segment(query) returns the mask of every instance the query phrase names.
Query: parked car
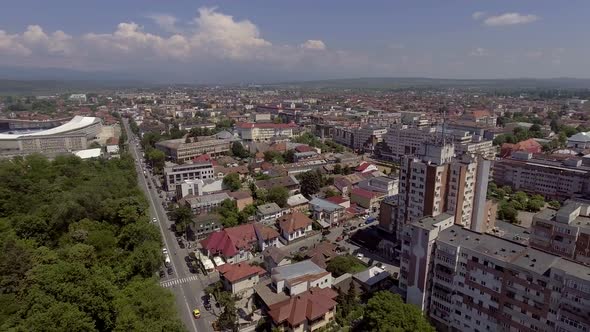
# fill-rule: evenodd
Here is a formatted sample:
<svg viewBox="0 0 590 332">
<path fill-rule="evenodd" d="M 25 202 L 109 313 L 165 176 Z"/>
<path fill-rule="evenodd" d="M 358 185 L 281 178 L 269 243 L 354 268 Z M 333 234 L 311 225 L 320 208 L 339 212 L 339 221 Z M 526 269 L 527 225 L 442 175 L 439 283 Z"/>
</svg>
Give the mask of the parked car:
<svg viewBox="0 0 590 332">
<path fill-rule="evenodd" d="M 332 232 L 329 230 L 324 230 L 323 232 L 322 230 L 322 235 L 324 235 L 325 236 L 330 234 Z"/>
<path fill-rule="evenodd" d="M 364 257 L 365 256 L 361 253 L 357 253 L 356 256 L 358 259 L 363 259 Z"/>
<path fill-rule="evenodd" d="M 336 240 L 338 242 L 342 241 L 344 238 L 344 236 L 343 235 L 339 236 Z"/>
</svg>

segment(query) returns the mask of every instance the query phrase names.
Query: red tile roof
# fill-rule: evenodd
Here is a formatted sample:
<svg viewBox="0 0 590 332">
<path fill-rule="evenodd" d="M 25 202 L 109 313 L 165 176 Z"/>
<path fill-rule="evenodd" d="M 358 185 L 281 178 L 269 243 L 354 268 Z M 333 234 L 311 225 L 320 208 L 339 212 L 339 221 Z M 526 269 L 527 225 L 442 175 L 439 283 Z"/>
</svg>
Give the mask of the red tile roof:
<svg viewBox="0 0 590 332">
<path fill-rule="evenodd" d="M 231 257 L 238 253 L 240 249 L 248 250 L 256 245 L 257 241 L 257 237 L 254 224 L 245 224 L 239 226 L 228 228 L 212 233 L 205 239 L 200 242 L 203 248 L 215 254 L 220 253 L 227 257 Z M 264 234 L 268 232 L 263 229 Z M 269 227 L 261 226 L 267 228 Z"/>
<path fill-rule="evenodd" d="M 294 149 L 298 152 L 308 152 L 313 150 L 312 148 L 307 145 L 300 145 L 302 146 L 298 146 Z"/>
<path fill-rule="evenodd" d="M 249 264 L 240 263 L 238 264 L 225 264 L 216 268 L 222 276 L 230 282 L 234 283 L 242 279 L 256 275 L 262 275 L 267 272 L 259 266 L 253 266 Z"/>
<path fill-rule="evenodd" d="M 354 188 L 351 192 L 351 194 L 355 194 L 362 197 L 371 199 L 377 197 L 378 197 L 383 194 L 381 193 L 379 193 L 370 191 L 360 188 Z"/>
<path fill-rule="evenodd" d="M 269 313 L 275 324 L 280 324 L 286 321 L 291 326 L 295 326 L 300 324 L 307 320 L 313 320 L 318 318 L 335 308 L 337 303 L 333 300 L 338 296 L 336 292 L 329 288 L 311 288 L 309 291 L 302 293 L 282 302 L 277 303 L 270 306 Z"/>
<path fill-rule="evenodd" d="M 364 161 L 357 167 L 356 167 L 355 171 L 359 172 L 363 172 L 365 170 L 369 167 L 373 165 L 374 164 Z"/>
<path fill-rule="evenodd" d="M 299 229 L 303 229 L 311 225 L 313 221 L 301 212 L 294 212 L 283 216 L 278 220 L 280 228 L 286 232 L 291 233 Z"/>
<path fill-rule="evenodd" d="M 326 198 L 326 200 L 339 205 L 348 201 L 348 200 L 344 198 L 341 196 L 331 196 L 333 197 Z"/>
</svg>

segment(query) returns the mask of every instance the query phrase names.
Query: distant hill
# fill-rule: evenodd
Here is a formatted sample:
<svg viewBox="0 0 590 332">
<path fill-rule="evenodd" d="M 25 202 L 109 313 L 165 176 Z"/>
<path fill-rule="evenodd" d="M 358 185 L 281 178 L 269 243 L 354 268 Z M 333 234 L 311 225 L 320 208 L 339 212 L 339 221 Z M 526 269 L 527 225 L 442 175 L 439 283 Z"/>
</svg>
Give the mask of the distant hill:
<svg viewBox="0 0 590 332">
<path fill-rule="evenodd" d="M 304 88 L 327 89 L 391 89 L 414 88 L 467 88 L 490 89 L 583 89 L 590 88 L 590 79 L 561 78 L 543 79 L 517 78 L 519 79 L 446 79 L 424 78 L 355 78 L 353 79 L 340 79 L 281 83 L 276 85 L 282 86 L 286 85 L 291 86 L 296 86 Z"/>
</svg>

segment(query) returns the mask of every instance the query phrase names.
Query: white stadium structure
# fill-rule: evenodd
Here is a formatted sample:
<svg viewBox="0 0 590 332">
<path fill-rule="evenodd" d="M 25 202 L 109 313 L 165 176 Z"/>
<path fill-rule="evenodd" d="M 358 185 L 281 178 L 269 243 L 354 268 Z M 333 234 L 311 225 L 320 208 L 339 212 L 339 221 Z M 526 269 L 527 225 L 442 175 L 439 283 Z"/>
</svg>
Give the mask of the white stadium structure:
<svg viewBox="0 0 590 332">
<path fill-rule="evenodd" d="M 95 139 L 102 127 L 102 122 L 100 118 L 94 117 L 75 116 L 69 122 L 57 127 L 45 130 L 30 133 L 18 134 L 0 134 L 0 157 L 7 157 L 19 155 L 25 155 L 33 153 L 40 153 L 48 155 L 54 155 L 79 150 L 86 149 L 89 141 Z"/>
</svg>

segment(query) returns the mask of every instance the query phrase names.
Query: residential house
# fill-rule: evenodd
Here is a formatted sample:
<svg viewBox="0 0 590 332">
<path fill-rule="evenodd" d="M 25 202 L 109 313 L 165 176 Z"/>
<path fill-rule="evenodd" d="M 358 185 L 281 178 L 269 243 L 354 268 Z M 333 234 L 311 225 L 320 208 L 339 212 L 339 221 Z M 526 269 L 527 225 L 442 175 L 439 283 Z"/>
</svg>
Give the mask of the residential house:
<svg viewBox="0 0 590 332">
<path fill-rule="evenodd" d="M 310 259 L 315 264 L 322 268 L 326 268 L 329 261 L 338 255 L 337 250 L 336 252 L 337 247 L 335 244 L 325 241 L 327 242 L 322 242 L 309 249 L 305 254 L 305 257 Z"/>
<path fill-rule="evenodd" d="M 270 246 L 265 249 L 262 253 L 266 269 L 270 272 L 273 268 L 284 265 L 291 264 L 291 260 L 290 260 L 287 252 L 275 246 Z"/>
<path fill-rule="evenodd" d="M 252 259 L 254 250 L 263 250 L 272 245 L 277 245 L 279 235 L 274 229 L 258 224 L 245 224 L 239 226 L 228 228 L 212 233 L 205 239 L 200 242 L 203 249 L 209 256 L 221 255 L 228 264 L 234 264 Z"/>
<path fill-rule="evenodd" d="M 308 233 L 312 231 L 312 225 L 313 221 L 301 212 L 293 212 L 283 216 L 279 218 L 278 222 L 281 236 L 288 242 L 290 242 L 300 238 L 305 237 Z"/>
<path fill-rule="evenodd" d="M 371 178 L 359 182 L 358 187 L 366 190 L 376 192 L 380 192 L 387 196 L 392 196 L 398 194 L 399 186 L 399 179 L 382 176 Z"/>
<path fill-rule="evenodd" d="M 260 267 L 244 263 L 238 263 L 236 264 L 224 264 L 217 267 L 220 275 L 220 279 L 225 289 L 235 295 L 246 296 L 251 295 L 253 291 L 253 287 L 259 282 L 259 277 L 267 273 L 266 271 Z"/>
<path fill-rule="evenodd" d="M 272 320 L 272 325 L 282 331 L 289 331 L 306 332 L 315 331 L 331 323 L 335 318 L 337 293 L 331 289 L 327 288 L 323 289 L 319 288 L 314 288 L 297 296 L 292 297 L 287 300 L 275 304 L 270 307 L 269 314 Z"/>
<path fill-rule="evenodd" d="M 373 212 L 377 211 L 381 201 L 386 195 L 380 192 L 369 191 L 361 188 L 354 188 L 351 193 L 351 202 L 359 205 L 360 206 Z"/>
<path fill-rule="evenodd" d="M 359 166 L 358 165 L 355 169 L 356 172 L 365 173 L 370 173 L 379 170 L 376 165 L 366 161 L 362 161 Z"/>
<path fill-rule="evenodd" d="M 349 208 L 351 206 L 350 204 L 350 200 L 347 199 L 341 196 L 333 196 L 325 199 L 326 200 L 333 203 L 341 206 L 345 208 Z"/>
<path fill-rule="evenodd" d="M 284 215 L 286 211 L 279 207 L 276 203 L 272 202 L 272 203 L 263 204 L 258 206 L 257 209 L 256 215 L 259 222 L 266 225 L 271 225 L 275 223 L 277 219 Z"/>
<path fill-rule="evenodd" d="M 295 194 L 297 195 L 290 196 L 287 201 L 287 205 L 289 208 L 291 212 L 296 212 L 295 211 L 304 213 L 308 211 L 309 207 L 309 200 L 304 196 L 301 194 Z"/>
<path fill-rule="evenodd" d="M 520 151 L 536 154 L 538 153 L 542 153 L 542 145 L 532 138 L 527 140 L 522 141 L 515 144 L 506 143 L 502 144 L 501 149 L 500 155 L 502 158 L 509 157 L 515 152 Z"/>
<path fill-rule="evenodd" d="M 336 204 L 324 199 L 317 198 L 313 198 L 309 203 L 310 209 L 312 213 L 312 218 L 325 228 L 329 227 L 331 225 L 337 225 L 344 217 L 345 213 L 345 209 L 343 206 Z"/>
<path fill-rule="evenodd" d="M 275 292 L 279 293 L 283 292 L 290 296 L 294 296 L 302 293 L 314 287 L 325 288 L 330 288 L 332 285 L 333 278 L 330 272 L 327 271 L 309 260 L 303 261 L 287 265 L 276 267 L 271 271 L 271 278 Z"/>
<path fill-rule="evenodd" d="M 242 211 L 245 207 L 254 203 L 252 195 L 248 192 L 244 191 L 235 191 L 237 192 L 232 192 L 228 193 L 229 196 L 235 200 L 238 210 L 238 211 Z"/>
<path fill-rule="evenodd" d="M 373 266 L 365 270 L 357 273 L 352 276 L 359 284 L 363 289 L 364 293 L 371 293 L 391 287 L 391 274 L 383 268 L 377 266 Z"/>
<path fill-rule="evenodd" d="M 278 177 L 265 180 L 259 180 L 254 183 L 258 189 L 262 189 L 269 190 L 275 187 L 282 187 L 288 190 L 290 195 L 293 195 L 299 193 L 300 187 L 299 181 L 293 176 L 284 176 L 282 177 Z"/>
</svg>

